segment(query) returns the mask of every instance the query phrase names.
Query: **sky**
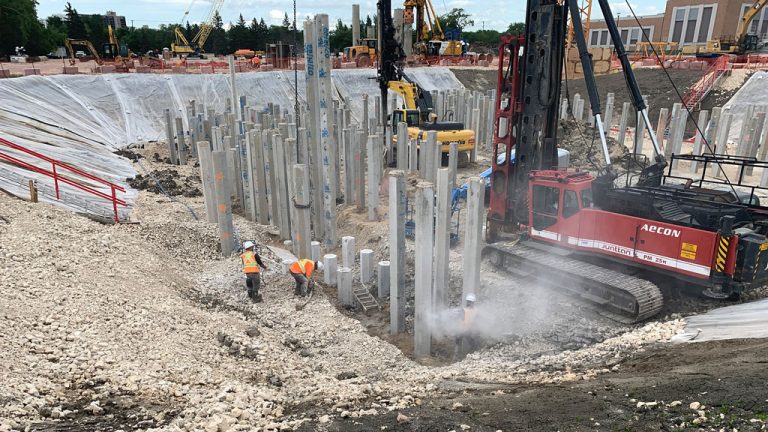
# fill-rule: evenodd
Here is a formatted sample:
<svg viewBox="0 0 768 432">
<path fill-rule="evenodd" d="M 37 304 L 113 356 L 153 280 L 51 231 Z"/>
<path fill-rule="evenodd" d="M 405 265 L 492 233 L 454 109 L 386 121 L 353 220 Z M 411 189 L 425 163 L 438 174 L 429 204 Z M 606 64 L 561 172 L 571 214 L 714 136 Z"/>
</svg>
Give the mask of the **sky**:
<svg viewBox="0 0 768 432">
<path fill-rule="evenodd" d="M 186 10 L 190 10 L 188 18 L 192 22 L 199 22 L 207 18 L 211 8 L 212 0 L 133 0 L 129 1 L 107 0 L 69 0 L 74 8 L 83 14 L 104 14 L 108 9 L 126 17 L 127 25 L 156 27 L 161 24 L 176 23 L 180 22 Z M 465 30 L 495 29 L 501 31 L 506 29 L 510 23 L 523 21 L 526 0 L 431 0 L 439 16 L 455 8 L 464 8 L 474 19 L 475 25 Z M 241 13 L 248 22 L 254 17 L 263 18 L 267 24 L 281 24 L 286 11 L 292 20 L 292 0 L 225 0 L 220 12 L 225 23 L 235 22 Z M 332 26 L 339 18 L 346 23 L 351 23 L 351 5 L 356 1 L 297 0 L 297 18 L 300 23 L 306 16 L 324 12 L 329 15 Z M 665 0 L 629 0 L 638 15 L 659 13 L 663 11 Z M 43 18 L 55 14 L 63 14 L 67 0 L 39 0 L 38 17 Z M 367 15 L 375 15 L 376 0 L 358 0 L 361 10 L 361 20 Z M 625 0 L 615 0 L 610 3 L 614 12 L 625 16 L 628 10 Z M 595 0 L 592 18 L 598 18 L 601 16 Z M 400 1 L 393 0 L 392 5 L 400 5 Z"/>
</svg>

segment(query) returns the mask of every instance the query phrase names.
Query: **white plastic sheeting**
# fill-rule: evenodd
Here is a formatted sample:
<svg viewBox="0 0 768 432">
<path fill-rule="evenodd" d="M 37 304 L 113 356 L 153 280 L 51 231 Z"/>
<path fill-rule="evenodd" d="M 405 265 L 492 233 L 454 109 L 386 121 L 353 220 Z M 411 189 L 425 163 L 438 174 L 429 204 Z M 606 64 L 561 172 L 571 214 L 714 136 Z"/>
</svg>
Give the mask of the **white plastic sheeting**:
<svg viewBox="0 0 768 432">
<path fill-rule="evenodd" d="M 731 126 L 729 132 L 729 141 L 738 143 L 745 115 L 749 105 L 755 106 L 754 113 L 768 111 L 768 72 L 759 71 L 754 73 L 723 107 L 724 109 L 728 109 L 732 116 Z"/>
<path fill-rule="evenodd" d="M 71 75 L 37 76 L 0 80 L 0 137 L 128 188 L 124 180 L 136 174 L 127 159 L 114 155 L 114 151 L 131 144 L 165 139 L 164 110 L 169 108 L 184 119 L 185 129 L 188 125 L 183 111 L 191 99 L 222 113 L 231 93 L 227 74 L 185 75 L 149 74 L 106 74 L 102 75 Z M 249 105 L 259 107 L 271 102 L 292 111 L 295 88 L 293 70 L 236 74 L 238 95 L 245 95 Z M 375 69 L 360 70 L 336 70 L 332 72 L 335 97 L 350 105 L 355 120 L 362 120 L 362 94 L 369 94 L 370 104 L 379 92 Z M 461 88 L 461 84 L 447 68 L 423 68 L 410 71 L 410 76 L 426 90 Z M 0 187 L 20 196 L 28 196 L 27 179 L 36 179 L 40 185 L 53 184 L 50 178 L 0 162 L 0 168 L 5 167 L 6 180 L 0 179 Z M 45 166 L 39 161 L 3 146 L 0 150 L 39 166 Z M 305 84 L 303 71 L 298 72 L 298 98 L 304 102 Z M 70 187 L 67 192 L 85 198 L 82 192 Z M 135 191 L 129 191 L 125 197 L 131 203 L 135 197 Z M 16 172 L 18 178 L 8 179 L 8 171 Z M 99 189 L 108 194 L 109 189 Z"/>
<path fill-rule="evenodd" d="M 695 342 L 716 340 L 750 338 L 768 338 L 768 298 L 758 301 L 725 307 L 713 310 L 704 314 L 692 316 L 686 319 L 686 326 L 684 332 L 673 337 L 672 342 Z"/>
</svg>

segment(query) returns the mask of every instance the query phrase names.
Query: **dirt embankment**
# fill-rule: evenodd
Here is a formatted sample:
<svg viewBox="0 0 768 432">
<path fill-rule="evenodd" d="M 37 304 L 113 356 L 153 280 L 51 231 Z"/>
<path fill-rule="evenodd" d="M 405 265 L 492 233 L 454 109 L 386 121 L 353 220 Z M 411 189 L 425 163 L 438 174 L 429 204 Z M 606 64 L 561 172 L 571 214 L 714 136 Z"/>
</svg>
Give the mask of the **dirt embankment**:
<svg viewBox="0 0 768 432">
<path fill-rule="evenodd" d="M 671 108 L 674 103 L 680 100 L 675 90 L 675 86 L 683 96 L 687 89 L 702 76 L 702 71 L 680 70 L 667 70 L 674 86 L 661 69 L 638 69 L 634 71 L 642 94 L 648 96 L 649 114 L 653 123 L 657 123 L 659 108 Z M 608 93 L 615 93 L 614 116 L 617 120 L 624 102 L 631 102 L 623 74 L 619 73 L 612 74 L 596 76 L 596 80 L 600 99 L 603 107 Z M 497 78 L 497 71 L 493 70 L 465 69 L 452 69 L 452 71 L 463 85 L 470 90 L 482 91 L 496 88 Z M 563 97 L 568 97 L 570 101 L 578 92 L 582 97 L 587 98 L 586 84 L 583 79 L 564 81 L 561 91 Z M 634 127 L 634 119 L 631 115 L 628 124 Z"/>
<path fill-rule="evenodd" d="M 642 93 L 648 97 L 649 115 L 652 124 L 657 125 L 660 108 L 667 108 L 670 112 L 674 103 L 680 102 L 687 91 L 702 75 L 703 71 L 668 69 L 669 77 L 660 69 L 638 69 L 634 71 Z M 751 71 L 735 70 L 694 109 L 687 123 L 686 137 L 692 135 L 695 128 L 694 121 L 698 116 L 699 109 L 711 111 L 713 107 L 722 107 L 735 93 L 751 74 Z M 615 97 L 613 124 L 617 125 L 624 102 L 631 102 L 624 78 L 620 72 L 612 74 L 597 76 L 596 80 L 602 107 L 604 108 L 608 93 L 614 93 Z M 483 91 L 496 88 L 497 71 L 493 70 L 467 69 L 452 69 L 453 73 L 466 88 L 477 91 Z M 577 92 L 587 99 L 586 85 L 583 79 L 563 81 L 562 97 L 568 97 L 570 101 Z M 628 127 L 635 127 L 635 116 L 628 116 Z"/>
</svg>

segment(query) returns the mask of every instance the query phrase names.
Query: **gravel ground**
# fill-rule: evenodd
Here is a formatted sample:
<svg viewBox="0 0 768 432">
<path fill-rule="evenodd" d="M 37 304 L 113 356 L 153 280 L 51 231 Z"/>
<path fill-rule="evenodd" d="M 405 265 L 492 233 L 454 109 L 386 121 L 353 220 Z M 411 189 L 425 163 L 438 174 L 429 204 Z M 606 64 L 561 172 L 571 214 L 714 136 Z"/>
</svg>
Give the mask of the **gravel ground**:
<svg viewBox="0 0 768 432">
<path fill-rule="evenodd" d="M 488 383 L 523 384 L 563 383 L 619 371 L 621 359 L 649 344 L 664 343 L 683 326 L 678 318 L 631 328 L 617 328 L 578 312 L 551 320 L 549 331 L 541 324 L 562 311 L 579 309 L 566 300 L 553 301 L 547 313 L 527 316 L 514 289 L 498 307 L 511 307 L 505 316 L 519 331 L 457 363 L 437 366 L 415 362 L 382 338 L 369 335 L 365 324 L 336 308 L 333 299 L 319 294 L 303 311 L 296 311 L 291 279 L 279 273 L 273 256 L 267 255 L 265 303 L 251 305 L 246 298 L 237 258 L 219 259 L 216 227 L 192 218 L 189 209 L 203 216 L 202 197 L 177 197 L 176 201 L 142 190 L 136 203 L 136 215 L 141 224 L 106 226 L 48 205 L 29 203 L 0 194 L 0 368 L 4 385 L 0 387 L 0 429 L 70 430 L 119 429 L 206 430 L 283 430 L 325 423 L 333 419 L 380 414 L 420 405 L 426 399 L 445 398 Z M 239 234 L 262 243 L 273 243 L 271 229 L 234 217 Z M 487 298 L 495 298 L 494 290 L 504 290 L 507 280 L 488 271 L 484 276 Z M 144 161 L 144 167 L 151 172 L 165 167 L 161 162 Z M 194 167 L 179 167 L 180 176 L 195 176 Z M 550 297 L 535 296 L 544 306 Z"/>
</svg>

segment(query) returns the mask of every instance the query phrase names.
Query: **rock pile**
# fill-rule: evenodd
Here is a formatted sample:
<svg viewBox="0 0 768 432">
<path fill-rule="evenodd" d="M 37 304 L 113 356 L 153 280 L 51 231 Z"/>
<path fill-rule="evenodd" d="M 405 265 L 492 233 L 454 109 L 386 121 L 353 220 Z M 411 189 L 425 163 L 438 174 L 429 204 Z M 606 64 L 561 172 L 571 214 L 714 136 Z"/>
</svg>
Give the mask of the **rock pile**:
<svg viewBox="0 0 768 432">
<path fill-rule="evenodd" d="M 292 278 L 281 273 L 275 256 L 264 249 L 269 270 L 264 272 L 264 303 L 250 304 L 237 258 L 219 258 L 215 225 L 193 220 L 184 205 L 141 191 L 135 205 L 142 224 L 107 226 L 44 204 L 30 204 L 0 194 L 0 225 L 0 370 L 4 370 L 0 396 L 0 431 L 50 423 L 78 424 L 87 429 L 165 428 L 171 430 L 289 430 L 308 422 L 386 413 L 421 403 L 422 398 L 451 394 L 475 383 L 533 383 L 575 380 L 610 372 L 623 356 L 670 337 L 681 325 L 679 321 L 649 324 L 585 348 L 548 355 L 525 357 L 508 345 L 499 345 L 471 355 L 464 361 L 443 367 L 428 367 L 410 360 L 394 346 L 368 334 L 364 325 L 336 310 L 334 298 L 318 292 L 305 309 L 296 312 Z M 268 229 L 235 217 L 238 235 L 269 245 Z M 201 198 L 181 198 L 198 214 L 205 214 Z"/>
</svg>

